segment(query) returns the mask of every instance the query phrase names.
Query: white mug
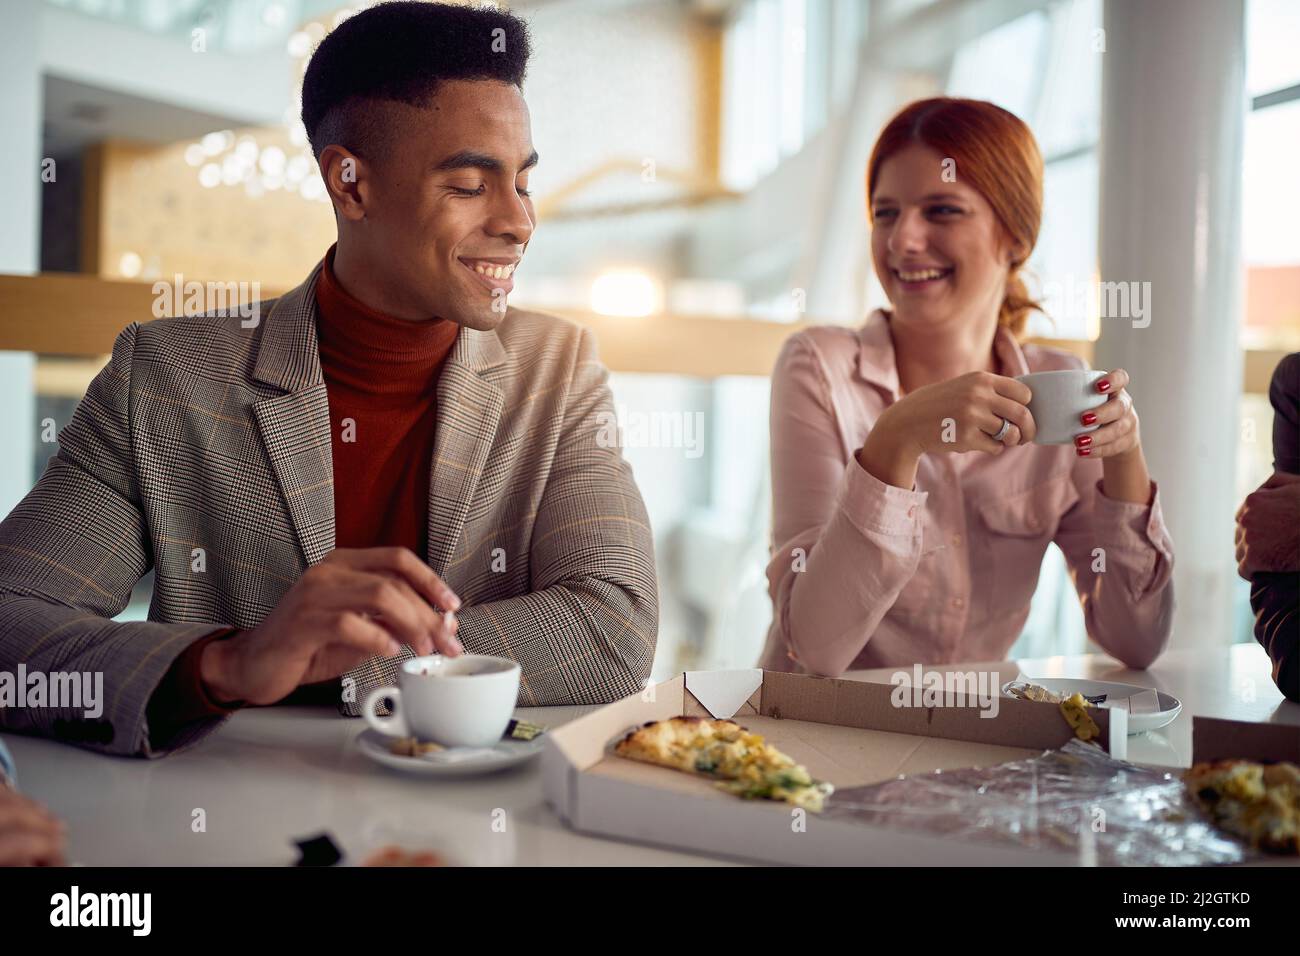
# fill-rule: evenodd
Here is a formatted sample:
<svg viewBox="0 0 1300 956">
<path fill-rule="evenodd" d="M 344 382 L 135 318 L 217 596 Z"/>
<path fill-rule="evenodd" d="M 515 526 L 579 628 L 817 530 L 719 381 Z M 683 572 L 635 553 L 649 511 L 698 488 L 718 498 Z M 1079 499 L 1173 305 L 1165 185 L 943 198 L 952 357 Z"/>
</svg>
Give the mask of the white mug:
<svg viewBox="0 0 1300 956">
<path fill-rule="evenodd" d="M 490 746 L 501 739 L 515 708 L 521 676 L 519 663 L 505 658 L 468 654 L 455 657 L 436 655 L 413 658 L 402 665 L 398 677 L 398 687 L 379 688 L 369 694 L 362 709 L 362 715 L 370 726 L 387 736 L 414 737 L 448 746 Z M 375 710 L 383 698 L 391 699 L 391 716 L 381 718 Z"/>
<path fill-rule="evenodd" d="M 1081 422 L 1082 413 L 1104 404 L 1109 399 L 1109 394 L 1096 392 L 1095 383 L 1107 374 L 1103 371 L 1084 369 L 1067 369 L 1033 373 L 1017 377 L 1016 380 L 1028 386 L 1033 394 L 1028 406 L 1037 428 L 1034 444 L 1070 444 L 1077 435 L 1097 430 L 1098 425 L 1084 426 Z"/>
</svg>

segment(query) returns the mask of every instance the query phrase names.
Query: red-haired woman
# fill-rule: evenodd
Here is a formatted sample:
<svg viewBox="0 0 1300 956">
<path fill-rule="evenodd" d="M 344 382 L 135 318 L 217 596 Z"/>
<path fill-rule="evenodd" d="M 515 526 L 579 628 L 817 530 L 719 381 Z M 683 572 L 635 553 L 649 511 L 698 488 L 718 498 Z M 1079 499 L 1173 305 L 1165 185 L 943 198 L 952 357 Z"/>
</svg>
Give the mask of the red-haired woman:
<svg viewBox="0 0 1300 956">
<path fill-rule="evenodd" d="M 868 161 L 867 186 L 873 264 L 892 308 L 872 313 L 862 328 L 818 327 L 799 332 L 786 343 L 773 374 L 771 404 L 774 552 L 767 574 L 775 612 L 761 666 L 835 676 L 854 668 L 1003 659 L 1023 628 L 1046 548 L 1053 540 L 1065 554 L 1093 640 L 1130 667 L 1146 668 L 1168 640 L 1172 614 L 1172 547 L 1141 449 L 1138 422 L 1123 369 L 1110 372 L 1095 386 L 1110 397 L 1079 424 L 1101 426 L 1072 445 L 1032 445 L 1035 426 L 1027 407 L 1031 390 L 1014 378 L 1032 372 L 1086 367 L 1069 353 L 1019 343 L 1034 305 L 1017 273 L 1036 244 L 1042 206 L 1042 160 L 1032 134 L 1020 119 L 988 102 L 942 98 L 913 102 L 886 125 Z"/>
</svg>

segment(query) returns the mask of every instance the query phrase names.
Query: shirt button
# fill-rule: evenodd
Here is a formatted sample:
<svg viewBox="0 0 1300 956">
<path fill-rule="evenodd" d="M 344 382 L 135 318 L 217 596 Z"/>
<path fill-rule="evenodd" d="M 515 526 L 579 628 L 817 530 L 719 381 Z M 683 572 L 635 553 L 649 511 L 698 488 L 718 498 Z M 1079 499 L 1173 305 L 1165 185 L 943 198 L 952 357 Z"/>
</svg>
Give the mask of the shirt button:
<svg viewBox="0 0 1300 956">
<path fill-rule="evenodd" d="M 957 597 L 952 600 L 953 607 L 961 609 L 964 605 L 964 599 L 960 597 Z"/>
<path fill-rule="evenodd" d="M 915 516 L 915 506 L 910 506 L 907 512 L 907 516 L 910 518 Z"/>
</svg>

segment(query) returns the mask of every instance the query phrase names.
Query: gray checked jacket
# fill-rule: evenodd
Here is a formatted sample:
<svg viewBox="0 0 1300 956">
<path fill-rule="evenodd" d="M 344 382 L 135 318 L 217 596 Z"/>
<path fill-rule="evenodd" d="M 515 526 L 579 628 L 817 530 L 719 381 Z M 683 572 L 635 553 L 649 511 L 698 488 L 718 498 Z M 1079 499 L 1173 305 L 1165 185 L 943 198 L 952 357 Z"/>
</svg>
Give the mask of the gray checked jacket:
<svg viewBox="0 0 1300 956">
<path fill-rule="evenodd" d="M 146 704 L 175 659 L 194 641 L 224 625 L 250 629 L 261 621 L 307 568 L 321 561 L 335 546 L 330 416 L 318 350 L 315 293 L 319 265 L 301 286 L 261 305 L 256 325 L 219 314 L 161 319 L 127 327 L 58 439 L 61 446 L 34 488 L 0 524 L 0 672 L 103 673 L 103 713 L 93 720 L 74 706 L 0 707 L 0 728 L 54 737 L 110 753 L 152 756 Z M 629 465 L 607 439 L 614 405 L 590 332 L 563 319 L 511 309 L 494 332 L 462 328 L 437 384 L 437 421 L 429 491 L 427 563 L 462 597 L 459 636 L 468 652 L 507 656 L 522 664 L 520 706 L 606 702 L 641 690 L 649 675 L 656 642 L 658 604 L 651 529 Z M 401 660 L 374 658 L 352 671 L 358 702 L 373 688 L 392 683 Z M 155 583 L 147 621 L 115 623 L 137 581 L 153 567 Z M 218 718 L 191 725 L 168 748 L 189 746 L 222 723 Z M 340 701 L 343 714 L 359 713 L 356 701 Z"/>
</svg>

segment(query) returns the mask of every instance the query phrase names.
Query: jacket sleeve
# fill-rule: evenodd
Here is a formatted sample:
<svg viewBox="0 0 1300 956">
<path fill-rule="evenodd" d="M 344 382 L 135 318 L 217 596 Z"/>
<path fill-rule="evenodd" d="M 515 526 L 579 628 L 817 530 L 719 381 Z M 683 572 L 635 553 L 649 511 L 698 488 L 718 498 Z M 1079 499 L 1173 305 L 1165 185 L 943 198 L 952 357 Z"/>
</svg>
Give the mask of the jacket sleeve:
<svg viewBox="0 0 1300 956">
<path fill-rule="evenodd" d="M 607 371 L 599 361 L 591 334 L 583 329 L 569 387 L 565 418 L 536 518 L 529 557 L 533 590 L 519 596 L 461 608 L 459 637 L 467 652 L 512 658 L 522 666 L 519 706 L 606 703 L 642 690 L 650 674 L 657 640 L 658 600 L 653 541 L 648 516 L 631 470 L 613 436 L 615 416 Z M 344 698 L 340 710 L 355 717 L 372 689 L 395 683 L 399 665 L 414 654 L 405 644 L 399 658 L 373 658 L 345 675 L 355 681 L 355 699 Z"/>
<path fill-rule="evenodd" d="M 878 480 L 859 465 L 851 449 L 845 454 L 823 369 L 811 344 L 796 335 L 785 345 L 773 373 L 770 416 L 774 551 L 767 572 L 775 619 L 795 660 L 811 673 L 838 677 L 851 665 L 914 574 L 920 561 L 926 492 L 898 488 Z"/>
<path fill-rule="evenodd" d="M 111 621 L 127 605 L 133 586 L 152 566 L 152 556 L 133 463 L 131 425 L 131 378 L 134 346 L 141 327 L 135 323 L 118 335 L 109 364 L 95 377 L 69 423 L 59 433 L 60 448 L 37 483 L 0 525 L 0 670 L 18 676 L 21 664 L 29 686 L 24 706 L 0 706 L 0 728 L 55 738 L 108 753 L 154 756 L 192 744 L 220 724 L 219 718 L 190 724 L 162 747 L 151 741 L 145 710 L 152 694 L 178 655 L 217 625 Z M 38 682 L 50 690 L 61 686 L 59 701 L 32 697 Z"/>
<path fill-rule="evenodd" d="M 1293 572 L 1259 572 L 1252 577 L 1250 600 L 1255 617 L 1254 635 L 1271 658 L 1275 683 L 1285 696 L 1300 703 L 1300 574 Z M 1292 353 L 1281 360 L 1273 374 L 1269 394 L 1274 413 L 1273 436 L 1274 468 L 1277 472 L 1300 474 L 1300 353 Z"/>
</svg>

